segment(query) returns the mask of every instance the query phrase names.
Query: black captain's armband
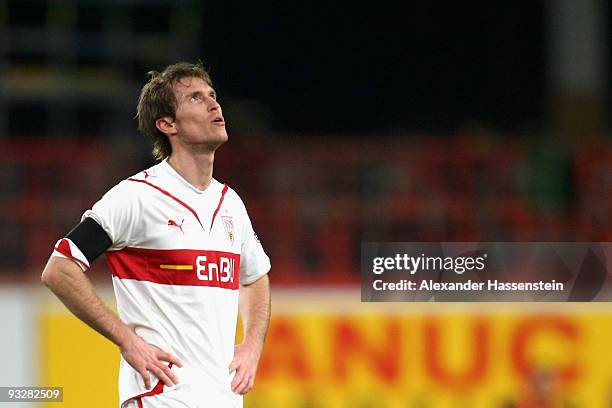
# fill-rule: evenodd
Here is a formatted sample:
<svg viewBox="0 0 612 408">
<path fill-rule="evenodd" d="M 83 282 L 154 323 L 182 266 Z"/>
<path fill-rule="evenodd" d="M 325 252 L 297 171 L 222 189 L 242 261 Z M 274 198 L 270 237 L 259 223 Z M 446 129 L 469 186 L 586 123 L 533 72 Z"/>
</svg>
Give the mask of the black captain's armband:
<svg viewBox="0 0 612 408">
<path fill-rule="evenodd" d="M 109 248 L 112 244 L 110 237 L 96 221 L 90 217 L 87 217 L 70 231 L 65 237 L 69 239 L 79 248 L 90 264 Z"/>
</svg>

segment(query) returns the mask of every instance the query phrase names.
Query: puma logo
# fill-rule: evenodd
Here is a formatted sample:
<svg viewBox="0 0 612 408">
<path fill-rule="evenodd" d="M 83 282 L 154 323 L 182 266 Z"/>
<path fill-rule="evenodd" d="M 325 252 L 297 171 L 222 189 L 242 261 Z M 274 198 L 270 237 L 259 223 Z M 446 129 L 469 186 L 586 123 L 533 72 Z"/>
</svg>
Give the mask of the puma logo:
<svg viewBox="0 0 612 408">
<path fill-rule="evenodd" d="M 175 221 L 171 219 L 169 219 L 167 224 L 168 226 L 178 228 L 184 236 L 184 232 L 182 228 L 183 222 L 184 224 L 184 219 L 180 221 L 182 222 L 179 224 Z"/>
</svg>

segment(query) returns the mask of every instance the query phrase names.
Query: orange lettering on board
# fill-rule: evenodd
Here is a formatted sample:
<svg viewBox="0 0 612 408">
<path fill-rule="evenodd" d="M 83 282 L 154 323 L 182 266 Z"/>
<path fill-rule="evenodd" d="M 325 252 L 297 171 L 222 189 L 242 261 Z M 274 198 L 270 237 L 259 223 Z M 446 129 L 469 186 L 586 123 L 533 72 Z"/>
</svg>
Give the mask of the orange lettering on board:
<svg viewBox="0 0 612 408">
<path fill-rule="evenodd" d="M 362 360 L 375 371 L 376 376 L 387 383 L 395 382 L 399 377 L 402 364 L 402 337 L 399 319 L 386 319 L 377 326 L 377 332 L 384 332 L 385 340 L 367 340 L 365 335 L 366 329 L 360 327 L 358 319 L 339 318 L 334 325 L 332 338 L 333 374 L 337 380 L 346 380 L 353 364 L 357 361 Z"/>
<path fill-rule="evenodd" d="M 487 322 L 481 319 L 475 320 L 470 333 L 471 339 L 468 343 L 472 345 L 472 350 L 457 351 L 452 345 L 448 345 L 447 350 L 452 353 L 460 352 L 466 355 L 470 355 L 471 359 L 466 369 L 462 372 L 451 372 L 444 366 L 442 353 L 440 326 L 443 326 L 436 318 L 427 318 L 424 324 L 424 350 L 423 354 L 426 369 L 434 380 L 439 382 L 443 387 L 455 390 L 464 390 L 468 388 L 477 388 L 485 378 L 489 370 L 490 352 L 490 331 Z"/>
<path fill-rule="evenodd" d="M 530 359 L 530 350 L 533 342 L 539 335 L 556 336 L 562 338 L 573 346 L 577 352 L 580 339 L 580 331 L 574 322 L 565 317 L 559 316 L 541 316 L 527 319 L 520 322 L 512 340 L 511 349 L 512 360 L 515 370 L 524 380 L 528 380 L 532 378 L 538 373 L 534 372 L 538 369 Z M 562 383 L 567 383 L 576 380 L 580 372 L 580 370 L 577 357 L 573 361 L 556 368 L 556 375 Z M 576 352 L 570 354 L 576 356 Z"/>
<path fill-rule="evenodd" d="M 307 353 L 298 330 L 290 320 L 284 317 L 275 317 L 269 331 L 266 341 L 265 351 L 259 366 L 258 375 L 262 379 L 276 374 L 287 375 L 297 379 L 305 379 L 311 376 L 310 366 L 308 364 Z"/>
</svg>

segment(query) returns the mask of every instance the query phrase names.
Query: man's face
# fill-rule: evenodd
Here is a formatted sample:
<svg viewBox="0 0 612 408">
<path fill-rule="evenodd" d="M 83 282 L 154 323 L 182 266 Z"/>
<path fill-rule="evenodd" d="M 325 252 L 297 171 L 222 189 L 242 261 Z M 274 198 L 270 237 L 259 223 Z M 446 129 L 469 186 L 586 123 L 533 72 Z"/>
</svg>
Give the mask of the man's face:
<svg viewBox="0 0 612 408">
<path fill-rule="evenodd" d="M 174 84 L 173 89 L 177 103 L 174 123 L 176 131 L 178 137 L 176 141 L 188 145 L 199 145 L 213 150 L 227 141 L 228 137 L 221 108 L 216 99 L 216 92 L 205 80 L 195 77 L 187 77 L 181 79 Z"/>
</svg>

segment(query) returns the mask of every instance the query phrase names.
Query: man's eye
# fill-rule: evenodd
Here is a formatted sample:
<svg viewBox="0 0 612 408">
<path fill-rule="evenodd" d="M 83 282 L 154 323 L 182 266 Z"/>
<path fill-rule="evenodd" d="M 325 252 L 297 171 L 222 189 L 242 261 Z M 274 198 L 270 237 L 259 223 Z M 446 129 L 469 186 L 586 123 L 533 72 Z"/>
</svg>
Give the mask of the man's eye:
<svg viewBox="0 0 612 408">
<path fill-rule="evenodd" d="M 194 95 L 192 96 L 191 96 L 190 100 L 193 101 L 198 101 L 200 99 L 198 95 Z"/>
</svg>

